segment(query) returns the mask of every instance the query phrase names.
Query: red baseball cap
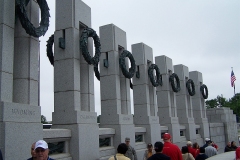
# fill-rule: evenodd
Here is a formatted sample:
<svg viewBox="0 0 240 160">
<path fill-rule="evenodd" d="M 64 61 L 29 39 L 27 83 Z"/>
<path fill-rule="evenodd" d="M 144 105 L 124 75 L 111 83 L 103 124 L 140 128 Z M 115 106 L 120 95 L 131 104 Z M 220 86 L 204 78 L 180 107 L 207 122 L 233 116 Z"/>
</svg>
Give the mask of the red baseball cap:
<svg viewBox="0 0 240 160">
<path fill-rule="evenodd" d="M 166 140 L 171 139 L 171 135 L 168 133 L 164 133 L 163 135 L 163 139 Z"/>
</svg>

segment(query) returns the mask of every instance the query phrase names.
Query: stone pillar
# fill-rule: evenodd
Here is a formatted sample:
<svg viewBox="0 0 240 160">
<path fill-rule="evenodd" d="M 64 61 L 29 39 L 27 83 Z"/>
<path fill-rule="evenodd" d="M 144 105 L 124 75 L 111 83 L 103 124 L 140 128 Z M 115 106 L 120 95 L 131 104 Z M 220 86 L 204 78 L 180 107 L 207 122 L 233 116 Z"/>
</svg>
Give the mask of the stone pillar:
<svg viewBox="0 0 240 160">
<path fill-rule="evenodd" d="M 132 53 L 134 57 L 136 64 L 136 68 L 138 72 L 139 70 L 140 76 L 138 79 L 135 75 L 133 78 L 133 87 L 134 109 L 134 124 L 139 127 L 145 127 L 147 131 L 145 137 L 145 142 L 147 143 L 151 143 L 153 144 L 161 139 L 161 134 L 159 120 L 157 113 L 156 93 L 156 89 L 151 83 L 149 79 L 148 73 L 148 69 L 151 64 L 153 63 L 153 55 L 152 48 L 143 43 L 140 43 L 132 45 Z"/>
<path fill-rule="evenodd" d="M 123 49 L 127 50 L 126 36 L 126 32 L 125 32 L 113 24 L 108 24 L 110 25 L 101 26 L 100 29 L 101 52 L 100 65 L 100 71 L 101 79 L 100 83 L 101 93 L 101 110 L 100 127 L 109 128 L 113 128 L 116 130 L 114 138 L 114 146 L 115 148 L 121 143 L 125 141 L 125 137 L 129 137 L 131 140 L 131 145 L 134 146 L 135 144 L 135 129 L 133 123 L 133 117 L 131 114 L 130 91 L 130 81 L 123 75 L 121 70 L 119 66 L 119 57 L 123 50 Z M 107 59 L 109 66 L 105 68 L 103 61 Z M 126 61 L 126 67 L 128 67 L 128 61 Z"/>
<path fill-rule="evenodd" d="M 176 100 L 177 110 L 179 121 L 180 124 L 185 126 L 186 130 L 186 135 L 187 140 L 190 140 L 194 142 L 196 141 L 196 129 L 194 120 L 193 116 L 192 103 L 192 99 L 188 92 L 187 88 L 186 87 L 186 82 L 190 79 L 189 76 L 189 72 L 188 67 L 180 64 L 181 65 L 175 65 L 174 68 L 175 73 L 178 75 L 180 82 L 181 89 L 180 91 L 176 93 Z"/>
<path fill-rule="evenodd" d="M 189 72 L 190 79 L 192 79 L 195 85 L 195 89 L 196 93 L 192 98 L 193 116 L 196 124 L 199 125 L 200 125 L 200 134 L 203 139 L 207 138 L 205 137 L 209 138 L 209 127 L 208 120 L 206 116 L 206 112 L 205 101 L 200 91 L 200 87 L 203 83 L 202 73 L 201 73 L 197 71 L 191 71 L 193 72 Z"/>
<path fill-rule="evenodd" d="M 29 149 L 32 143 L 42 138 L 42 124 L 40 123 L 41 117 L 41 110 L 38 104 L 38 87 L 39 79 L 38 75 L 39 71 L 39 39 L 28 36 L 17 18 L 15 19 L 15 0 L 0 0 L 0 58 L 0 69 L 1 67 L 0 76 L 0 87 L 1 85 L 0 96 L 1 101 L 0 108 L 0 149 L 2 150 L 4 159 L 27 159 L 30 155 L 30 151 Z M 39 9 L 38 4 L 34 1 L 30 1 L 27 7 L 27 11 L 30 19 L 34 26 L 39 26 Z M 10 147 L 14 145 L 17 146 L 21 146 L 21 152 L 19 152 L 19 147 Z M 19 154 L 12 154 L 17 153 Z"/>
<path fill-rule="evenodd" d="M 53 128 L 64 128 L 71 129 L 70 152 L 73 159 L 97 159 L 99 156 L 99 129 L 97 123 L 97 115 L 94 107 L 94 77 L 93 66 L 87 64 L 80 51 L 80 38 L 83 28 L 87 27 L 91 27 L 91 11 L 90 7 L 80 0 L 56 0 L 56 30 L 54 34 L 54 43 L 55 41 L 54 50 L 54 104 L 53 121 Z M 89 37 L 88 45 L 88 49 L 91 56 L 93 56 L 93 42 Z M 58 44 L 59 42 L 59 38 L 65 38 L 65 49 L 60 48 Z"/>
<path fill-rule="evenodd" d="M 169 132 L 172 136 L 173 143 L 181 142 L 180 141 L 180 129 L 179 120 L 177 116 L 176 99 L 176 93 L 174 92 L 173 91 L 169 82 L 169 76 L 174 72 L 172 63 L 172 59 L 166 56 L 159 56 L 155 57 L 155 62 L 158 66 L 160 70 L 161 76 L 162 74 L 163 85 L 157 87 L 157 95 L 158 109 L 158 113 L 160 124 L 168 127 Z"/>
</svg>

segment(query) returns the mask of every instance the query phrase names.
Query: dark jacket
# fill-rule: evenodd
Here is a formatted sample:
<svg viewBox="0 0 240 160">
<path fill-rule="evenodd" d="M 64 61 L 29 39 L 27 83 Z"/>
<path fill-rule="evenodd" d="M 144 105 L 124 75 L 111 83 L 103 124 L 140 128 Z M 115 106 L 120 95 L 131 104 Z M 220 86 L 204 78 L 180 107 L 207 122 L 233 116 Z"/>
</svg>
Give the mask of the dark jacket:
<svg viewBox="0 0 240 160">
<path fill-rule="evenodd" d="M 3 160 L 3 158 L 1 150 L 0 151 L 0 160 Z"/>
<path fill-rule="evenodd" d="M 224 150 L 224 152 L 234 151 L 236 150 L 232 148 L 227 145 Z"/>
<path fill-rule="evenodd" d="M 196 160 L 204 160 L 208 158 L 209 157 L 205 154 L 200 153 L 200 155 L 199 153 L 195 159 Z"/>
<path fill-rule="evenodd" d="M 164 154 L 160 153 L 157 153 L 153 155 L 146 160 L 170 160 L 172 159 Z"/>
</svg>

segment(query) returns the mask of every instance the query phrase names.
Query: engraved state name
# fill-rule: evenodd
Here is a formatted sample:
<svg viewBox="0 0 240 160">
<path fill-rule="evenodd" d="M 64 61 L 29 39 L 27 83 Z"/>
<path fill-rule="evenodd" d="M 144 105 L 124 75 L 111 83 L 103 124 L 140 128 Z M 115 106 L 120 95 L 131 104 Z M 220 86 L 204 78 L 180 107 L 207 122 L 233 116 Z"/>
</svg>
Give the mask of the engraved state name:
<svg viewBox="0 0 240 160">
<path fill-rule="evenodd" d="M 35 115 L 35 111 L 32 111 L 28 109 L 12 109 L 12 113 L 18 115 Z"/>
<path fill-rule="evenodd" d="M 80 115 L 80 118 L 83 119 L 91 119 L 95 120 L 97 118 L 95 116 L 87 115 Z"/>
</svg>

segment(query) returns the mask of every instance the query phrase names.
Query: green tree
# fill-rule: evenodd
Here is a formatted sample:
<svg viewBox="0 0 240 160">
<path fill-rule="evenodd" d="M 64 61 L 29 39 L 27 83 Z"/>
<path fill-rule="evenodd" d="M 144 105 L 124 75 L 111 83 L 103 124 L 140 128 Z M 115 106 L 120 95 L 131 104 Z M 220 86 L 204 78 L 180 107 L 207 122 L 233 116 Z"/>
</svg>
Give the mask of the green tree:
<svg viewBox="0 0 240 160">
<path fill-rule="evenodd" d="M 228 102 L 226 98 L 223 97 L 223 95 L 219 96 L 218 94 L 217 98 L 209 100 L 208 100 L 205 102 L 206 106 L 206 108 L 212 108 L 223 107 L 227 107 L 228 106 Z"/>
<path fill-rule="evenodd" d="M 43 115 L 41 115 L 41 123 L 46 124 L 48 124 L 46 117 Z"/>
<path fill-rule="evenodd" d="M 240 116 L 240 93 L 235 94 L 231 99 L 230 98 L 227 106 L 227 107 L 231 108 L 233 110 L 234 114 L 237 114 L 235 115 Z"/>
</svg>

